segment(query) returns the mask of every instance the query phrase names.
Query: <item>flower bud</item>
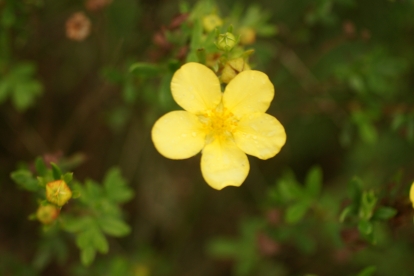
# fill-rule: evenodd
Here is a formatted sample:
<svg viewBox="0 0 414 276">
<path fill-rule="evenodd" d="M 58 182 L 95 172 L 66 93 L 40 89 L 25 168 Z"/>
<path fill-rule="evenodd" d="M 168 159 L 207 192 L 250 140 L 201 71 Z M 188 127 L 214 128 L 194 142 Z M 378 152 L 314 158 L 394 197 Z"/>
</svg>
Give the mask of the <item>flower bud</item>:
<svg viewBox="0 0 414 276">
<path fill-rule="evenodd" d="M 413 206 L 414 209 L 414 182 L 413 182 L 410 189 L 410 193 L 409 197 L 410 195 L 410 200 Z"/>
<path fill-rule="evenodd" d="M 48 201 L 59 206 L 62 206 L 72 197 L 72 193 L 70 189 L 65 182 L 66 181 L 60 180 L 55 180 L 57 181 L 49 182 L 46 186 L 46 197 Z"/>
<path fill-rule="evenodd" d="M 87 18 L 83 12 L 75 12 L 66 22 L 66 36 L 70 39 L 78 41 L 81 41 L 85 39 L 90 34 L 91 26 L 91 22 L 88 17 Z"/>
<path fill-rule="evenodd" d="M 219 16 L 215 14 L 210 14 L 208 15 L 203 17 L 203 26 L 206 32 L 210 32 L 214 30 L 217 27 L 221 26 L 223 23 L 223 22 Z"/>
<path fill-rule="evenodd" d="M 254 29 L 250 27 L 245 27 L 240 29 L 240 43 L 243 45 L 249 45 L 254 43 L 256 39 L 256 33 Z"/>
<path fill-rule="evenodd" d="M 41 223 L 46 224 L 50 224 L 56 220 L 60 212 L 60 210 L 57 206 L 50 204 L 46 205 L 40 205 L 36 213 L 36 217 Z"/>
<path fill-rule="evenodd" d="M 229 60 L 225 65 L 222 71 L 221 77 L 221 81 L 224 83 L 228 83 L 238 74 L 243 71 L 250 70 L 250 67 L 245 60 L 246 59 L 241 58 L 237 58 L 235 59 Z"/>
<path fill-rule="evenodd" d="M 221 50 L 228 51 L 232 50 L 236 43 L 237 42 L 235 37 L 232 33 L 228 32 L 221 34 L 218 36 L 216 44 L 219 49 Z"/>
</svg>

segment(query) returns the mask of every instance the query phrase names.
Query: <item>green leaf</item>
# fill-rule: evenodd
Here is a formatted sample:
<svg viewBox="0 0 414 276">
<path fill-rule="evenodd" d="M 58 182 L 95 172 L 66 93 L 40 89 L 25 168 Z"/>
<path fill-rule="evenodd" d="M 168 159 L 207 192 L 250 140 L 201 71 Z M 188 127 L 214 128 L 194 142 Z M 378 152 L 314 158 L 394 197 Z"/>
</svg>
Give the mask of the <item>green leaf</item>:
<svg viewBox="0 0 414 276">
<path fill-rule="evenodd" d="M 36 179 L 37 179 L 38 183 L 39 186 L 45 188 L 48 183 L 50 182 L 47 178 L 38 176 Z"/>
<path fill-rule="evenodd" d="M 60 169 L 55 163 L 52 162 L 50 163 L 52 167 L 52 172 L 54 180 L 60 180 L 62 175 L 62 173 Z"/>
<path fill-rule="evenodd" d="M 341 213 L 339 219 L 341 223 L 344 222 L 347 217 L 352 214 L 356 212 L 355 207 L 352 205 L 350 205 L 346 207 Z"/>
<path fill-rule="evenodd" d="M 357 177 L 354 177 L 349 183 L 348 187 L 349 187 L 348 193 L 352 201 L 353 202 L 357 203 L 359 205 L 362 195 L 362 189 L 363 183 L 361 179 Z"/>
<path fill-rule="evenodd" d="M 156 64 L 147 63 L 143 62 L 137 62 L 130 66 L 129 71 L 132 73 L 134 73 L 142 77 L 149 77 L 156 76 L 161 73 L 161 68 Z"/>
<path fill-rule="evenodd" d="M 361 205 L 360 203 L 359 213 L 359 217 L 365 220 L 369 220 L 372 217 L 374 208 L 375 208 L 377 201 L 377 197 L 373 191 L 366 191 L 362 194 Z"/>
<path fill-rule="evenodd" d="M 98 219 L 98 223 L 102 230 L 107 234 L 113 236 L 119 237 L 124 236 L 130 233 L 130 229 L 129 225 L 124 222 L 120 219 L 115 217 L 110 217 L 106 216 L 108 217 L 102 217 Z"/>
<path fill-rule="evenodd" d="M 75 233 L 84 231 L 91 227 L 93 227 L 93 222 L 91 218 L 89 217 L 74 217 L 66 215 L 67 216 L 61 216 L 61 225 L 64 230 L 71 233 Z"/>
<path fill-rule="evenodd" d="M 35 192 L 36 191 L 41 187 L 38 185 L 38 181 L 34 178 L 31 172 L 26 170 L 19 170 L 11 173 L 11 177 L 14 182 L 24 189 Z"/>
<path fill-rule="evenodd" d="M 125 202 L 129 200 L 133 197 L 133 191 L 128 186 L 126 182 L 122 176 L 120 170 L 117 168 L 111 168 L 107 173 L 104 180 L 104 188 L 107 196 L 110 200 L 114 202 L 119 203 Z"/>
<path fill-rule="evenodd" d="M 109 246 L 107 240 L 102 232 L 98 229 L 97 228 L 94 232 L 92 239 L 92 242 L 95 247 L 99 252 L 104 254 L 108 252 L 109 248 Z"/>
<path fill-rule="evenodd" d="M 65 173 L 62 177 L 62 178 L 67 184 L 71 182 L 73 178 L 73 173 Z"/>
<path fill-rule="evenodd" d="M 45 176 L 47 173 L 47 168 L 45 163 L 44 162 L 42 157 L 37 157 L 35 161 L 35 165 L 37 173 L 40 176 Z"/>
<path fill-rule="evenodd" d="M 90 230 L 94 228 L 91 228 L 81 232 L 77 235 L 76 242 L 77 246 L 81 249 L 85 249 L 93 246 L 93 241 L 92 243 L 94 236 L 94 231 L 92 230 Z"/>
<path fill-rule="evenodd" d="M 133 104 L 137 98 L 138 94 L 138 92 L 133 82 L 131 81 L 127 81 L 124 85 L 122 92 L 124 102 L 128 104 Z"/>
<path fill-rule="evenodd" d="M 34 63 L 28 62 L 21 62 L 14 67 L 12 71 L 13 76 L 17 79 L 22 79 L 20 78 L 26 79 L 30 77 L 35 73 L 36 69 L 36 67 Z"/>
<path fill-rule="evenodd" d="M 207 252 L 210 256 L 218 258 L 227 258 L 234 257 L 238 255 L 239 251 L 238 245 L 236 241 L 226 238 L 215 238 L 208 243 L 207 248 Z"/>
<path fill-rule="evenodd" d="M 124 78 L 124 74 L 119 70 L 113 67 L 108 66 L 103 68 L 102 68 L 100 72 L 100 75 L 108 81 L 115 84 L 120 84 L 123 82 Z"/>
<path fill-rule="evenodd" d="M 357 274 L 357 276 L 370 276 L 374 275 L 375 271 L 376 273 L 377 268 L 374 266 L 371 266 L 367 267 Z"/>
<path fill-rule="evenodd" d="M 373 230 L 373 226 L 371 222 L 366 220 L 360 220 L 358 224 L 358 228 L 361 234 L 365 235 L 369 236 L 368 235 L 372 234 Z"/>
<path fill-rule="evenodd" d="M 12 98 L 15 108 L 20 111 L 23 111 L 30 107 L 34 102 L 36 96 L 42 93 L 42 86 L 40 82 L 33 80 L 30 81 L 27 81 L 22 83 L 18 83 L 14 85 L 13 93 L 12 94 Z"/>
<path fill-rule="evenodd" d="M 85 186 L 86 186 L 84 190 L 85 199 L 86 199 L 88 203 L 92 204 L 93 202 L 101 200 L 103 196 L 103 191 L 101 186 L 97 183 L 91 180 L 87 180 Z"/>
<path fill-rule="evenodd" d="M 382 206 L 375 210 L 375 211 L 372 217 L 372 219 L 383 220 L 387 220 L 393 217 L 397 214 L 397 210 L 393 208 L 389 207 Z"/>
<path fill-rule="evenodd" d="M 94 261 L 96 253 L 95 249 L 92 247 L 88 247 L 86 248 L 81 250 L 81 261 L 83 265 L 87 266 L 91 264 Z"/>
<path fill-rule="evenodd" d="M 302 201 L 288 207 L 288 208 L 286 211 L 285 217 L 285 221 L 290 224 L 294 224 L 298 222 L 303 218 L 307 211 L 309 207 L 309 203 L 306 201 Z"/>
<path fill-rule="evenodd" d="M 286 201 L 290 201 L 298 198 L 302 196 L 303 194 L 302 188 L 299 185 L 291 174 L 286 174 L 282 179 L 277 182 L 278 191 L 279 191 L 281 197 Z"/>
<path fill-rule="evenodd" d="M 314 166 L 309 172 L 306 177 L 305 184 L 308 194 L 309 194 L 313 197 L 317 197 L 320 193 L 322 184 L 322 171 L 320 167 L 318 166 Z"/>
</svg>

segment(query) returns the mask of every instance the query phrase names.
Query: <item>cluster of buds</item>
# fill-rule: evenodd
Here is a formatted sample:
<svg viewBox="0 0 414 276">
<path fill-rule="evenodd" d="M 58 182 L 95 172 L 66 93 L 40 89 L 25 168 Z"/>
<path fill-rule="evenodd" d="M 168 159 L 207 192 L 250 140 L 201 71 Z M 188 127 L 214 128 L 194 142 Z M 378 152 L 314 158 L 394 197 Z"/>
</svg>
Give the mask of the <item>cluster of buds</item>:
<svg viewBox="0 0 414 276">
<path fill-rule="evenodd" d="M 72 196 L 72 192 L 64 180 L 56 180 L 46 184 L 46 198 L 48 202 L 47 204 L 41 204 L 38 208 L 36 214 L 36 218 L 42 223 L 46 225 L 53 223 L 58 217 L 62 206 L 67 203 Z"/>
</svg>

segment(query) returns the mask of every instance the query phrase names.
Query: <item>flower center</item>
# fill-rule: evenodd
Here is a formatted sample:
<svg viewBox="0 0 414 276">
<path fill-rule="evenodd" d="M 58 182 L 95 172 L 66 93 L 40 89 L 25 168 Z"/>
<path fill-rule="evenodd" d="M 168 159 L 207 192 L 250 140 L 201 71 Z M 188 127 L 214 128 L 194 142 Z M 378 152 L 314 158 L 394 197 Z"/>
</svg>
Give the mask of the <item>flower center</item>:
<svg viewBox="0 0 414 276">
<path fill-rule="evenodd" d="M 223 104 L 219 104 L 214 110 L 210 111 L 203 115 L 199 116 L 200 121 L 203 123 L 208 133 L 206 139 L 206 143 L 210 142 L 214 139 L 232 139 L 232 133 L 236 126 L 239 120 L 228 110 L 221 105 Z"/>
</svg>

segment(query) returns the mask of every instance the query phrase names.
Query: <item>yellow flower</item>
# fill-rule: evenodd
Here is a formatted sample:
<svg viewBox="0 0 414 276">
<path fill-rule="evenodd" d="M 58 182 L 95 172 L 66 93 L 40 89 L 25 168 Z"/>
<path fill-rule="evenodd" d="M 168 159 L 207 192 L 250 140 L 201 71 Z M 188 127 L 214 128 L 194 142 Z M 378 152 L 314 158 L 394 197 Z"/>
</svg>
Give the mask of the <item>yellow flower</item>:
<svg viewBox="0 0 414 276">
<path fill-rule="evenodd" d="M 412 203 L 414 209 L 414 182 L 413 182 L 410 189 L 410 199 Z"/>
<path fill-rule="evenodd" d="M 207 67 L 197 63 L 186 63 L 174 75 L 171 82 L 172 98 L 185 110 L 169 112 L 158 120 L 152 128 L 152 139 L 157 150 L 166 157 L 172 159 L 185 159 L 193 156 L 202 150 L 201 169 L 204 178 L 209 185 L 218 190 L 228 186 L 240 186 L 248 175 L 249 169 L 249 164 L 246 153 L 262 159 L 267 159 L 276 155 L 285 143 L 286 139 L 285 130 L 278 120 L 265 112 L 269 107 L 274 95 L 274 88 L 266 74 L 253 70 L 243 71 L 231 80 L 222 94 L 219 78 Z"/>
</svg>

